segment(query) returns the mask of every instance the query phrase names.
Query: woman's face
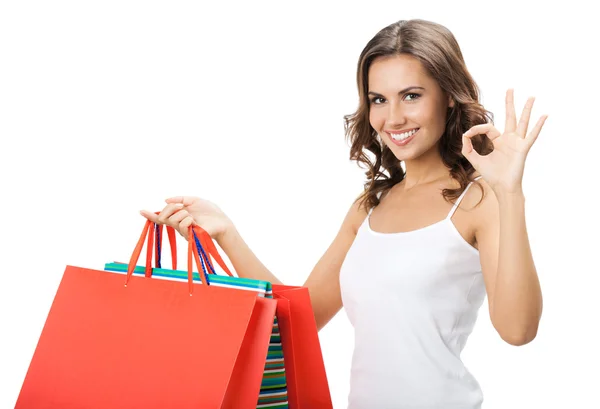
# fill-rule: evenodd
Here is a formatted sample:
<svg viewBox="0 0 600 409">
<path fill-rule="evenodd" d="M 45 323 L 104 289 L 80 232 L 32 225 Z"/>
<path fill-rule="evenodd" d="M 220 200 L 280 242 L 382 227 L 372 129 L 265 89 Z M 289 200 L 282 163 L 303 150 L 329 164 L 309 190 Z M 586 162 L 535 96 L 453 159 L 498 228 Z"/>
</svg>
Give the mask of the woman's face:
<svg viewBox="0 0 600 409">
<path fill-rule="evenodd" d="M 405 161 L 417 158 L 435 147 L 445 130 L 448 106 L 454 106 L 435 80 L 426 73 L 421 63 L 415 57 L 408 55 L 377 58 L 370 66 L 368 74 L 368 97 L 370 102 L 369 119 L 371 125 L 380 136 L 383 141 L 399 160 Z"/>
</svg>

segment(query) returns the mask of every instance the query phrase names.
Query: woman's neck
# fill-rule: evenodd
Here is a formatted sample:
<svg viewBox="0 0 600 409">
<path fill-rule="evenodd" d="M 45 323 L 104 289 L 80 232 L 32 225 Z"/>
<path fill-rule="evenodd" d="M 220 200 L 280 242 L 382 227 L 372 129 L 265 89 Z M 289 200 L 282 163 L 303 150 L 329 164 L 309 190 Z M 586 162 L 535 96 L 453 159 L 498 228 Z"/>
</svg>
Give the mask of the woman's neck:
<svg viewBox="0 0 600 409">
<path fill-rule="evenodd" d="M 409 161 L 405 161 L 405 174 L 404 183 L 405 189 L 410 189 L 415 186 L 427 184 L 441 180 L 448 179 L 450 176 L 450 172 L 447 166 L 444 164 L 436 148 L 432 153 L 423 155 L 418 158 Z"/>
</svg>

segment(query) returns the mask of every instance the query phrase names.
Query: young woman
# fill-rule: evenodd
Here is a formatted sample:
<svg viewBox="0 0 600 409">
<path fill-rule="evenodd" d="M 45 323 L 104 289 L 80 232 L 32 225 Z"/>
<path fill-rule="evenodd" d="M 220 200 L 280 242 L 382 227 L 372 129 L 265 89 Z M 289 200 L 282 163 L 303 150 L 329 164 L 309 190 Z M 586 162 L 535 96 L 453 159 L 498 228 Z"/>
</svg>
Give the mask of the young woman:
<svg viewBox="0 0 600 409">
<path fill-rule="evenodd" d="M 305 284 L 309 289 L 319 330 L 344 306 L 356 333 L 351 375 L 350 409 L 421 408 L 480 408 L 483 398 L 479 385 L 461 362 L 460 354 L 475 323 L 478 311 L 487 293 L 491 321 L 502 339 L 513 345 L 524 345 L 535 338 L 542 310 L 542 295 L 526 232 L 522 181 L 525 159 L 547 116 L 543 116 L 528 133 L 533 98 L 529 99 L 517 123 L 512 90 L 506 93 L 506 123 L 502 133 L 491 122 L 492 115 L 479 104 L 478 88 L 467 69 L 455 38 L 445 27 L 421 19 L 397 22 L 381 30 L 366 46 L 359 58 L 357 77 L 360 101 L 357 112 L 346 117 L 346 133 L 352 144 L 350 157 L 369 167 L 363 193 L 353 202 L 335 239 L 312 271 Z M 196 222 L 220 244 L 240 276 L 280 283 L 247 246 L 229 218 L 215 204 L 197 197 L 171 197 L 159 216 L 145 210 L 141 213 L 152 221 L 173 226 L 186 236 L 188 226 Z"/>
</svg>

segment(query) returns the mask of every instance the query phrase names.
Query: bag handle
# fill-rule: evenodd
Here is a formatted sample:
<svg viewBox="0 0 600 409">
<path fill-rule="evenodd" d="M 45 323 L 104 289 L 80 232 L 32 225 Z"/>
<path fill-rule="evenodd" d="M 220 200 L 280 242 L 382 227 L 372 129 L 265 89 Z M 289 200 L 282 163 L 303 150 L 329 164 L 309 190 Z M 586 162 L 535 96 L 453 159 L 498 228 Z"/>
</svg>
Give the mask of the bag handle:
<svg viewBox="0 0 600 409">
<path fill-rule="evenodd" d="M 150 228 L 153 223 L 149 220 L 147 220 L 129 262 L 126 276 L 125 287 L 127 286 L 141 254 L 142 249 L 145 243 L 146 238 L 148 237 L 148 244 L 147 248 L 150 249 L 147 253 L 151 258 L 147 257 L 146 272 L 146 276 L 150 277 L 152 272 L 151 261 L 154 237 L 152 230 Z M 200 261 L 198 255 L 199 251 L 197 250 L 195 241 L 191 239 L 188 248 L 188 282 L 190 297 L 193 293 L 193 273 L 192 254 L 194 254 L 197 267 L 199 272 L 201 271 Z M 206 274 L 199 273 L 202 283 L 208 286 Z M 192 233 L 190 228 L 190 238 Z M 148 271 L 150 271 L 150 275 L 148 275 Z"/>
<path fill-rule="evenodd" d="M 210 257 L 211 256 L 216 260 L 218 264 L 226 274 L 232 277 L 234 276 L 226 265 L 215 246 L 212 238 L 206 231 L 199 226 L 197 225 L 192 227 L 194 241 L 196 242 L 196 246 L 200 253 L 203 261 L 207 264 L 212 274 L 216 274 L 212 261 Z"/>
<path fill-rule="evenodd" d="M 155 224 L 155 237 L 156 241 L 155 252 L 155 267 L 162 268 L 161 262 L 162 252 L 163 226 L 162 224 Z M 173 271 L 177 269 L 177 255 L 176 238 L 176 234 L 175 229 L 167 225 L 166 227 L 171 253 L 172 267 Z"/>
<path fill-rule="evenodd" d="M 198 225 L 188 227 L 188 282 L 190 297 L 193 293 L 193 263 L 192 258 L 194 259 L 202 284 L 210 286 L 207 274 L 216 274 L 210 255 L 214 258 L 221 267 L 229 276 L 233 275 L 218 252 L 209 234 Z M 151 227 L 156 224 L 147 220 L 130 259 L 128 266 L 125 287 L 132 276 L 147 238 L 147 246 L 145 277 L 152 277 L 152 257 L 153 249 L 159 252 L 161 236 L 159 232 L 157 235 L 157 246 L 154 245 L 155 233 Z M 173 234 L 169 236 L 174 263 L 176 263 L 176 251 L 174 229 Z M 209 272 L 206 271 L 205 265 L 209 267 Z M 169 232 L 169 226 L 167 226 L 167 232 Z"/>
<path fill-rule="evenodd" d="M 146 269 L 145 276 L 150 277 L 152 273 L 151 265 L 152 259 L 152 248 L 154 248 L 155 258 L 155 267 L 161 268 L 163 228 L 163 225 L 154 223 L 154 232 L 150 231 L 148 233 L 148 243 L 146 261 Z M 177 270 L 177 255 L 176 234 L 174 229 L 170 226 L 166 226 L 169 243 L 171 251 L 172 269 Z M 157 215 L 161 212 L 155 212 Z"/>
<path fill-rule="evenodd" d="M 193 238 L 196 244 L 197 251 L 201 257 L 200 261 L 206 264 L 210 270 L 209 274 L 217 274 L 215 270 L 210 255 L 214 258 L 226 274 L 233 277 L 233 275 L 223 260 L 215 246 L 213 240 L 207 232 L 196 224 L 193 228 Z M 153 245 L 153 239 L 150 231 L 148 234 L 148 249 L 155 248 L 155 267 L 161 268 L 161 264 L 160 260 L 162 251 L 162 229 L 163 225 L 154 223 L 155 227 L 155 232 L 156 246 Z M 171 251 L 173 270 L 177 270 L 177 253 L 175 231 L 172 227 L 167 226 L 167 230 Z M 153 270 L 147 266 L 151 266 L 151 259 L 152 255 L 149 249 L 147 255 L 145 276 L 150 278 Z"/>
</svg>

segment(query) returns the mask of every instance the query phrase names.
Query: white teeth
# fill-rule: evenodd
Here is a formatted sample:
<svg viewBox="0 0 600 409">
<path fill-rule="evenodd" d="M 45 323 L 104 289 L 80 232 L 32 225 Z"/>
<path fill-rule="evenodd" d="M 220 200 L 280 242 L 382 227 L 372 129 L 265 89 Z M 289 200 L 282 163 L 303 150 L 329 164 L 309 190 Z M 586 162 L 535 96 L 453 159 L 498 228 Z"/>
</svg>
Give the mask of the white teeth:
<svg viewBox="0 0 600 409">
<path fill-rule="evenodd" d="M 408 138 L 418 131 L 418 129 L 415 129 L 408 132 L 403 133 L 399 134 L 390 134 L 393 139 L 397 141 L 399 141 L 404 140 Z"/>
</svg>

